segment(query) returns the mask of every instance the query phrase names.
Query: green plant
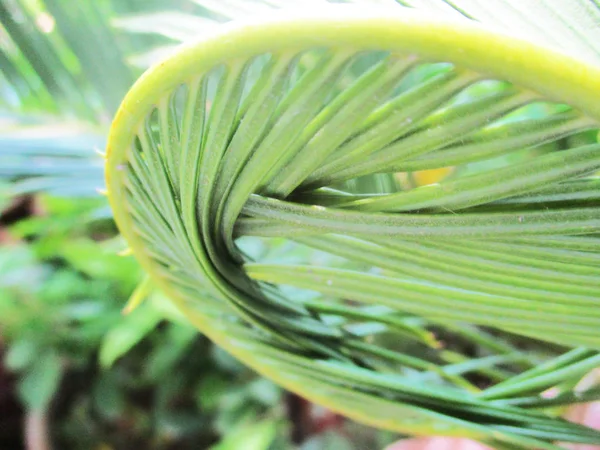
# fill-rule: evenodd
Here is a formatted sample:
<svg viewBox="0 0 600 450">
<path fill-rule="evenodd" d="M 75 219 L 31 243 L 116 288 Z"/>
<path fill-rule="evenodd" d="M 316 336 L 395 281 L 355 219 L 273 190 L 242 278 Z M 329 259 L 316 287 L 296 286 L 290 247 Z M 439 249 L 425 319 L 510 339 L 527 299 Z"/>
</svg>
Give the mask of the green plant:
<svg viewBox="0 0 600 450">
<path fill-rule="evenodd" d="M 181 68 L 198 77 L 213 68 L 206 55 L 225 42 L 214 40 L 187 52 L 187 58 L 201 56 L 202 67 L 179 55 L 166 64 L 169 74 L 154 68 L 126 98 L 142 102 L 124 107 L 138 117 L 129 130 L 122 111 L 115 123 L 109 173 L 120 225 L 154 281 L 183 305 L 189 319 L 237 356 L 284 384 L 363 421 L 410 433 L 470 435 L 500 448 L 558 448 L 551 440 L 597 442 L 597 434 L 556 419 L 565 405 L 599 398 L 597 386 L 580 393 L 575 384 L 587 370 L 598 366 L 597 303 L 597 82 L 594 75 L 600 62 L 600 10 L 593 0 L 549 0 L 540 2 L 405 0 L 388 2 L 382 16 L 403 15 L 387 29 L 350 37 L 355 18 L 345 21 L 343 9 L 317 15 L 326 25 L 293 44 L 285 37 L 289 29 L 241 33 L 239 49 L 224 48 L 220 55 L 241 73 L 212 71 L 206 77 L 206 98 Z M 0 22 L 2 117 L 0 136 L 0 198 L 39 191 L 82 199 L 102 186 L 102 167 L 93 149 L 103 147 L 109 119 L 134 77 L 181 41 L 188 41 L 228 20 L 290 6 L 285 0 L 145 2 L 142 15 L 136 2 L 104 0 L 71 8 L 69 0 L 3 1 Z M 154 292 L 147 303 L 110 327 L 100 357 L 107 365 L 129 349 L 117 343 L 123 334 L 132 346 L 165 314 L 177 321 L 185 320 Z M 147 183 L 128 176 L 130 185 L 119 181 L 132 168 L 119 159 L 136 155 L 129 145 L 140 121 L 147 120 L 149 142 L 140 132 L 143 157 L 136 162 Z M 82 267 L 115 273 L 103 252 L 89 250 L 89 237 L 78 237 Z M 213 192 L 200 190 L 204 216 L 194 217 L 196 161 Z M 281 160 L 264 145 L 259 156 L 251 144 L 267 138 L 289 153 Z M 188 139 L 188 162 L 179 173 L 176 149 Z M 174 326 L 172 333 L 159 334 L 155 343 L 177 341 L 187 333 Z M 417 59 L 384 58 L 388 49 L 408 49 Z M 212 141 L 209 158 L 194 159 L 198 142 Z M 109 219 L 111 212 L 100 201 L 88 214 Z M 186 119 L 199 120 L 204 106 L 207 127 L 186 128 Z M 312 52 L 314 45 L 344 43 L 345 56 L 337 48 Z M 304 6 L 317 12 L 329 5 L 327 1 L 312 0 Z M 79 45 L 91 26 L 95 32 L 93 47 Z M 414 41 L 396 40 L 406 27 L 416 33 Z M 375 1 L 365 3 L 362 15 L 378 14 Z M 132 191 L 138 197 L 133 212 L 123 207 Z M 406 217 L 418 221 L 419 228 L 398 229 Z M 301 89 L 296 84 L 303 72 L 315 77 Z M 159 269 L 144 256 L 149 248 L 152 258 L 166 259 Z M 52 234 L 40 227 L 41 240 L 52 247 Z M 39 18 L 56 20 L 52 31 L 39 25 Z M 539 395 L 552 386 L 559 395 L 551 400 Z M 421 428 L 408 420 L 416 415 L 430 422 Z M 480 218 L 480 236 L 465 235 Z M 187 208 L 182 227 L 172 229 L 179 221 L 179 208 Z M 302 48 L 308 52 L 297 60 L 284 60 Z M 212 219 L 223 212 L 225 232 Z M 476 21 L 496 31 L 473 31 Z M 141 227 L 125 227 L 131 213 Z M 418 187 L 431 173 L 436 184 Z M 100 66 L 91 55 L 111 56 Z M 209 173 L 221 162 L 226 175 Z M 248 439 L 242 429 L 230 442 Z M 133 235 L 141 230 L 146 236 L 143 244 Z M 193 95 L 200 106 L 191 117 Z M 483 39 L 453 41 L 459 35 Z M 209 259 L 195 259 L 206 247 Z M 178 12 L 154 12 L 168 6 Z M 242 60 L 229 61 L 236 50 Z M 515 236 L 525 228 L 532 236 Z M 479 82 L 478 73 L 493 81 Z M 434 237 L 449 231 L 451 238 Z"/>
<path fill-rule="evenodd" d="M 284 13 L 226 28 L 179 51 L 151 69 L 131 89 L 118 112 L 109 136 L 106 174 L 110 199 L 119 227 L 146 271 L 199 329 L 245 363 L 289 389 L 365 423 L 406 433 L 463 436 L 489 443 L 496 448 L 560 448 L 551 441 L 599 443 L 599 433 L 556 418 L 556 407 L 575 401 L 574 385 L 585 373 L 599 365 L 597 255 L 598 209 L 596 172 L 600 167 L 598 91 L 599 68 L 524 40 L 485 30 L 472 22 L 433 18 L 407 11 L 396 13 L 339 6 L 316 13 Z M 287 240 L 315 252 L 295 253 L 301 264 L 273 263 L 244 244 L 245 236 Z M 395 173 L 455 166 L 454 176 L 435 184 L 406 190 L 396 182 Z M 452 344 L 466 337 L 483 347 L 475 354 L 460 345 L 439 348 L 428 333 L 434 330 Z M 492 167 L 473 164 L 506 155 L 517 156 Z M 558 385 L 559 398 L 544 399 L 544 391 Z M 595 388 L 585 394 L 587 400 L 599 396 Z M 319 263 L 316 251 L 331 255 Z"/>
</svg>

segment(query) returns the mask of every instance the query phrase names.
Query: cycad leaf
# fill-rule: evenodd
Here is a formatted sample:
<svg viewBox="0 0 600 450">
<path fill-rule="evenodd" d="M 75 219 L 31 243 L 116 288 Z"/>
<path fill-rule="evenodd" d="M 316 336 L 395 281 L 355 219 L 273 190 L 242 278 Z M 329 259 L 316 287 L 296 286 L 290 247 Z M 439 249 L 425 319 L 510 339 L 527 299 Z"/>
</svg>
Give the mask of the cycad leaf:
<svg viewBox="0 0 600 450">
<path fill-rule="evenodd" d="M 561 51 L 574 57 L 600 65 L 600 6 L 597 1 L 577 0 L 553 0 L 516 2 L 505 0 L 480 1 L 476 0 L 433 0 L 425 2 L 418 0 L 407 0 L 406 2 L 417 8 L 429 8 L 428 4 L 447 5 L 467 17 L 508 31 L 512 34 L 524 37 L 529 40 Z"/>
<path fill-rule="evenodd" d="M 184 48 L 149 71 L 128 93 L 110 131 L 106 176 L 111 204 L 121 231 L 153 281 L 179 305 L 198 328 L 244 362 L 288 388 L 365 423 L 406 433 L 455 435 L 475 438 L 501 448 L 559 448 L 553 441 L 598 443 L 599 433 L 517 405 L 553 385 L 576 380 L 598 362 L 600 324 L 597 237 L 600 227 L 596 173 L 600 167 L 600 148 L 596 138 L 600 122 L 600 68 L 523 39 L 488 31 L 471 21 L 440 18 L 411 11 L 332 6 L 316 13 L 283 12 L 226 28 Z M 481 393 L 471 377 L 442 366 L 475 356 L 452 341 L 470 335 L 492 359 L 472 367 L 490 389 Z M 455 166 L 453 175 L 433 185 L 410 190 L 403 185 L 396 172 L 413 169 L 429 159 L 431 167 Z M 262 236 L 266 247 L 285 244 L 302 256 L 295 266 L 261 260 L 239 237 Z M 560 357 L 561 350 L 542 341 L 569 347 L 585 346 L 597 349 L 565 363 L 555 373 L 528 371 L 536 362 Z M 451 350 L 430 349 L 426 355 L 417 342 L 432 329 L 449 335 Z M 238 1 L 202 2 L 224 17 L 241 5 Z M 524 346 L 531 359 L 499 367 L 507 355 Z M 491 343 L 484 333 L 492 333 L 506 344 Z M 411 323 L 423 333 L 407 333 Z M 466 321 L 471 331 L 460 331 Z"/>
<path fill-rule="evenodd" d="M 104 147 L 107 124 L 138 72 L 127 60 L 127 56 L 148 45 L 140 45 L 144 38 L 130 36 L 111 27 L 110 20 L 117 10 L 126 12 L 133 5 L 119 0 L 104 2 L 80 2 L 74 4 L 68 0 L 47 0 L 30 2 L 0 1 L 0 110 L 2 125 L 0 132 L 0 179 L 12 181 L 12 195 L 42 191 L 61 196 L 82 197 L 97 195 L 96 189 L 103 187 L 102 161 L 93 151 Z M 153 2 L 145 2 L 150 8 Z"/>
<path fill-rule="evenodd" d="M 11 184 L 7 187 L 13 195 L 40 192 L 47 192 L 55 195 L 71 197 L 91 197 L 98 196 L 98 190 L 104 186 L 103 175 L 103 160 L 96 152 L 105 146 L 105 138 L 96 130 L 88 126 L 71 121 L 58 122 L 50 120 L 43 125 L 13 125 L 6 128 L 0 136 L 0 178 L 10 180 Z"/>
<path fill-rule="evenodd" d="M 140 14 L 120 17 L 112 21 L 113 25 L 119 28 L 132 33 L 151 34 L 158 34 L 175 41 L 184 41 L 195 38 L 201 34 L 210 31 L 215 27 L 216 23 L 206 18 L 192 14 L 172 11 L 162 11 L 164 12 Z"/>
</svg>

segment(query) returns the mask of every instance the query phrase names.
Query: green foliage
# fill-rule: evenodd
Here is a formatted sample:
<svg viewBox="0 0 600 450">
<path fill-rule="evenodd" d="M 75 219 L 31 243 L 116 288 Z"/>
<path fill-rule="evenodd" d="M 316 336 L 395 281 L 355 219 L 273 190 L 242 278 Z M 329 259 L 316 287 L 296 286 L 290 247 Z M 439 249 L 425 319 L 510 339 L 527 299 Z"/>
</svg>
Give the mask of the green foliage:
<svg viewBox="0 0 600 450">
<path fill-rule="evenodd" d="M 222 442 L 215 446 L 211 447 L 211 450 L 236 450 L 242 448 L 250 450 L 268 450 L 275 438 L 277 422 L 269 421 L 251 424 L 245 426 L 230 433 Z"/>
<path fill-rule="evenodd" d="M 100 351 L 100 362 L 103 367 L 109 367 L 119 357 L 128 352 L 131 348 L 145 337 L 150 331 L 156 327 L 162 318 L 160 314 L 144 305 L 128 315 L 121 321 L 119 325 L 112 328 L 103 341 Z"/>
<path fill-rule="evenodd" d="M 27 408 L 34 410 L 43 410 L 47 408 L 52 398 L 58 389 L 61 378 L 62 372 L 61 362 L 59 356 L 51 350 L 46 350 L 41 354 L 37 355 L 36 359 L 26 368 L 26 372 L 19 385 L 19 392 L 20 396 Z"/>
<path fill-rule="evenodd" d="M 203 279 L 184 249 L 153 235 L 156 253 L 167 253 L 171 281 L 180 258 L 184 258 L 187 314 L 213 311 L 207 320 L 222 325 L 231 348 L 244 348 L 260 361 L 276 361 L 276 371 L 294 380 L 305 375 L 305 385 L 330 389 L 337 406 L 407 422 L 416 416 L 455 418 L 450 428 L 466 433 L 490 432 L 499 448 L 530 448 L 557 439 L 591 441 L 598 435 L 553 419 L 567 404 L 600 398 L 600 390 L 574 391 L 580 377 L 600 365 L 598 352 L 577 345 L 597 347 L 598 238 L 562 236 L 597 226 L 598 125 L 563 104 L 541 101 L 524 106 L 521 88 L 498 82 L 477 83 L 445 64 L 423 64 L 410 70 L 392 93 L 408 93 L 369 116 L 370 108 L 389 91 L 389 75 L 404 68 L 387 66 L 374 53 L 341 68 L 323 58 L 309 86 L 295 96 L 300 106 L 279 125 L 268 122 L 286 88 L 271 82 L 282 64 L 247 72 L 252 102 L 240 103 L 246 92 L 224 82 L 217 91 L 217 73 L 197 101 L 211 100 L 205 122 L 241 118 L 238 137 L 214 132 L 212 149 L 230 141 L 229 153 L 249 167 L 228 165 L 214 189 L 220 202 L 243 169 L 250 175 L 237 188 L 233 207 L 202 201 L 202 220 L 224 213 L 225 235 L 243 238 L 207 246 L 212 256 L 240 249 L 244 273 L 268 293 L 258 304 L 245 304 L 243 314 L 209 291 L 213 279 Z M 177 44 L 211 32 L 219 23 L 289 7 L 287 0 L 105 0 L 85 2 L 66 0 L 0 0 L 0 212 L 16 197 L 39 192 L 36 213 L 7 230 L 18 243 L 0 246 L 0 341 L 5 348 L 3 365 L 18 375 L 18 396 L 28 410 L 49 410 L 57 449 L 138 448 L 290 449 L 282 390 L 271 381 L 257 376 L 194 330 L 185 314 L 153 287 L 140 306 L 125 315 L 122 308 L 144 275 L 135 258 L 117 255 L 127 244 L 119 237 L 106 201 L 96 194 L 104 185 L 103 160 L 96 152 L 105 148 L 109 124 L 121 100 L 143 69 L 172 52 Z M 600 61 L 600 10 L 596 2 L 577 0 L 525 2 L 462 0 L 392 0 L 380 3 L 396 12 L 415 9 L 462 21 L 471 19 L 570 55 L 594 66 Z M 166 175 L 145 180 L 163 207 L 173 186 L 183 185 L 177 206 L 185 205 L 184 227 L 206 234 L 207 228 L 195 227 L 194 138 L 191 134 L 180 171 L 168 148 L 176 141 L 162 140 Z M 346 424 L 345 435 L 333 431 L 308 439 L 301 450 L 383 448 L 394 436 Z M 189 90 L 160 105 L 158 121 L 151 123 L 150 144 L 141 140 L 146 159 L 183 114 L 177 109 Z M 532 229 L 554 227 L 552 236 L 514 236 L 507 212 Z M 349 94 L 334 102 L 336 83 L 324 83 L 317 71 L 344 75 Z M 275 130 L 273 141 L 245 160 L 248 142 L 260 143 L 264 130 Z M 475 227 L 487 243 L 459 235 L 464 226 Z M 315 65 L 321 53 L 299 61 L 297 75 Z M 405 223 L 394 215 L 415 213 L 412 230 L 397 231 Z M 328 0 L 304 1 L 306 11 L 326 9 Z M 275 177 L 251 187 L 252 178 L 271 175 L 281 169 Z M 286 165 L 271 148 L 289 149 Z M 538 395 L 551 387 L 559 393 L 553 400 Z M 164 213 L 171 225 L 179 220 L 176 209 Z M 308 122 L 327 98 L 317 124 Z M 470 84 L 452 103 L 443 102 Z M 236 195 L 250 186 L 250 198 Z M 453 239 L 438 239 L 451 228 Z M 157 218 L 147 217 L 145 232 Z M 359 137 L 346 146 L 344 136 Z M 202 286 L 190 297 L 189 286 Z M 258 327 L 244 327 L 247 318 Z"/>
<path fill-rule="evenodd" d="M 122 263 L 120 272 L 110 272 L 108 264 L 102 272 L 90 274 L 87 267 L 77 263 L 86 260 L 103 262 L 107 249 L 101 244 L 90 240 L 86 246 L 79 245 L 83 235 L 95 229 L 101 233 L 102 224 L 92 226 L 82 221 L 82 217 L 97 206 L 93 203 L 86 205 L 65 200 L 45 199 L 43 207 L 50 215 L 33 218 L 19 223 L 14 232 L 30 239 L 29 245 L 17 244 L 3 247 L 0 256 L 3 276 L 0 286 L 0 330 L 10 344 L 6 365 L 23 374 L 20 391 L 27 404 L 36 409 L 45 407 L 59 387 L 60 375 L 67 367 L 82 367 L 89 363 L 103 335 L 112 323 L 120 319 L 119 308 L 124 294 L 128 292 L 139 276 L 139 269 L 135 263 Z"/>
<path fill-rule="evenodd" d="M 578 380 L 600 363 L 597 304 L 598 190 L 600 111 L 594 98 L 600 88 L 598 67 L 504 35 L 485 32 L 471 21 L 432 21 L 429 16 L 410 16 L 406 8 L 389 17 L 376 10 L 365 16 L 340 5 L 314 15 L 284 12 L 253 27 L 234 25 L 178 51 L 148 72 L 128 93 L 110 131 L 107 166 L 108 192 L 118 226 L 151 279 L 177 303 L 198 328 L 245 363 L 289 389 L 371 425 L 406 433 L 462 435 L 500 447 L 556 449 L 555 441 L 598 442 L 598 433 L 556 418 L 554 408 L 520 409 L 518 396 L 543 396 L 547 389 L 558 386 L 562 395 L 573 389 Z M 256 245 L 247 250 L 239 237 L 286 238 L 297 264 L 255 257 Z M 506 342 L 507 347 L 470 347 L 459 330 L 465 322 Z M 447 178 L 421 186 L 395 181 L 397 173 L 453 168 Z M 423 338 L 432 331 L 445 335 L 451 351 Z M 577 86 L 564 76 L 566 65 L 581 73 Z M 521 350 L 526 355 L 519 365 L 504 358 Z M 320 261 L 302 246 L 328 256 Z M 411 346 L 405 343 L 412 319 L 413 332 Z M 573 348 L 573 359 L 562 347 Z"/>
</svg>

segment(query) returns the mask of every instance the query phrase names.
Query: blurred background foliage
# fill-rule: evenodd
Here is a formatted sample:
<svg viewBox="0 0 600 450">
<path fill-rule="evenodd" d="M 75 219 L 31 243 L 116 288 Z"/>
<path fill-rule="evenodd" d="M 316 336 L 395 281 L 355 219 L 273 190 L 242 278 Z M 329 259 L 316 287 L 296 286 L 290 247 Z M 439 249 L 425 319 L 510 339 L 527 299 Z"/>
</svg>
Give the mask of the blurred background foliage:
<svg viewBox="0 0 600 450">
<path fill-rule="evenodd" d="M 147 449 L 292 449 L 350 449 L 384 445 L 393 436 L 349 424 L 342 424 L 339 418 L 311 408 L 300 399 L 284 393 L 271 382 L 256 375 L 214 345 L 185 322 L 159 293 L 153 293 L 146 302 L 129 314 L 122 314 L 123 307 L 141 277 L 140 268 L 133 258 L 116 255 L 122 244 L 110 219 L 96 219 L 94 215 L 101 201 L 65 199 L 42 195 L 15 205 L 28 214 L 12 224 L 3 226 L 0 250 L 0 317 L 2 364 L 0 394 L 0 449 L 21 449 L 26 434 L 39 432 L 32 428 L 21 429 L 22 416 L 43 413 L 45 439 L 59 449 L 127 449 L 135 447 Z M 297 433 L 296 442 L 304 441 L 300 448 L 291 439 Z M 327 429 L 329 424 L 334 426 L 330 432 L 313 434 Z M 16 212 L 5 209 L 5 218 Z M 296 421 L 311 423 L 297 427 Z"/>
<path fill-rule="evenodd" d="M 159 293 L 152 293 L 144 304 L 127 315 L 121 311 L 143 275 L 134 258 L 118 254 L 125 246 L 116 229 L 106 201 L 99 193 L 103 187 L 103 160 L 96 152 L 103 150 L 110 121 L 126 91 L 147 66 L 185 40 L 242 11 L 242 2 L 175 0 L 0 0 L 0 448 L 8 450 L 77 449 L 87 450 L 156 449 L 268 450 L 273 449 L 336 450 L 382 448 L 395 436 L 347 422 L 292 395 L 248 370 L 189 326 Z"/>
</svg>

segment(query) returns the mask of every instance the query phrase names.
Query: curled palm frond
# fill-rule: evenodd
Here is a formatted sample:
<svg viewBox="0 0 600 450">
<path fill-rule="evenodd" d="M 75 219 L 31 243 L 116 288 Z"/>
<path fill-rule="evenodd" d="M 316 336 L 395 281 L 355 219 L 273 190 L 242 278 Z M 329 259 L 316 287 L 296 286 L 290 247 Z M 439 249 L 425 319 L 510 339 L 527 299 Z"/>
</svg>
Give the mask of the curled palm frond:
<svg viewBox="0 0 600 450">
<path fill-rule="evenodd" d="M 598 171 L 600 167 L 600 146 L 596 138 L 600 124 L 600 68 L 523 39 L 485 30 L 474 23 L 412 13 L 338 6 L 315 13 L 277 13 L 258 20 L 226 25 L 216 33 L 188 45 L 147 72 L 126 96 L 110 132 L 106 175 L 110 200 L 120 229 L 153 281 L 164 289 L 200 330 L 247 364 L 291 390 L 365 423 L 406 433 L 464 436 L 506 449 L 560 449 L 553 441 L 599 443 L 600 433 L 556 418 L 557 406 L 598 398 L 597 388 L 573 395 L 573 386 L 587 372 L 600 365 L 600 313 Z M 402 174 L 452 167 L 451 173 L 437 183 L 410 189 Z M 558 396 L 548 400 L 542 393 L 558 386 Z"/>
</svg>

